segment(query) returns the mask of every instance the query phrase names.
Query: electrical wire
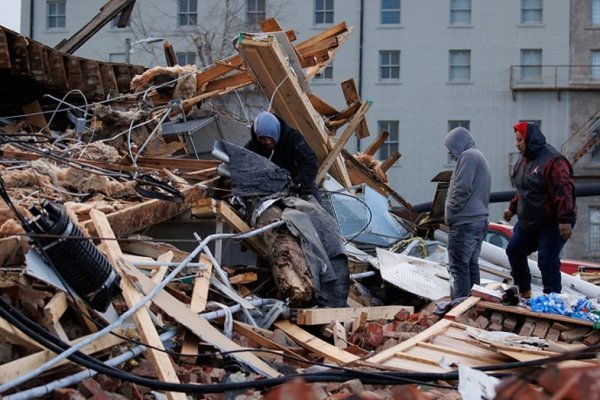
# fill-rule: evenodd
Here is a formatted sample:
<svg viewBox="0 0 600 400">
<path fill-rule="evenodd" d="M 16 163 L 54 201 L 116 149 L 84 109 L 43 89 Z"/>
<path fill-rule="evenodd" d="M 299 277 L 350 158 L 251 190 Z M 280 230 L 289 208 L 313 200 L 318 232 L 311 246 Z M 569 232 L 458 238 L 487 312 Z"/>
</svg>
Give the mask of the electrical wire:
<svg viewBox="0 0 600 400">
<path fill-rule="evenodd" d="M 331 200 L 332 195 L 341 195 L 346 196 L 358 201 L 364 205 L 365 209 L 369 212 L 369 216 L 365 225 L 362 229 L 358 231 L 355 235 L 348 239 L 344 239 L 348 242 L 352 242 L 355 239 L 366 230 L 372 221 L 373 213 L 371 209 L 367 203 L 361 199 L 356 196 L 346 193 L 335 191 L 319 190 L 319 193 L 328 193 Z M 331 204 L 333 202 L 330 200 Z M 332 206 L 333 209 L 333 203 Z"/>
</svg>

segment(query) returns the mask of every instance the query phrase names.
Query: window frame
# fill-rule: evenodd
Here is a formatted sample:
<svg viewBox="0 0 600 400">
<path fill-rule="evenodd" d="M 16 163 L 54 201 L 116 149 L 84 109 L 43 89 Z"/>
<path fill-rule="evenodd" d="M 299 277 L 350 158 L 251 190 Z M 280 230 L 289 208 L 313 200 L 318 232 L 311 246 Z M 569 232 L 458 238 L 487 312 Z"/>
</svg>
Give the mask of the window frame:
<svg viewBox="0 0 600 400">
<path fill-rule="evenodd" d="M 176 52 L 176 57 L 178 65 L 182 66 L 187 65 L 196 65 L 196 62 L 197 52 L 193 51 L 184 51 L 180 52 Z M 188 58 L 193 56 L 193 63 L 188 63 Z M 183 63 L 181 62 L 183 57 L 184 59 L 185 57 L 185 62 Z"/>
<path fill-rule="evenodd" d="M 600 25 L 600 0 L 590 0 L 590 20 L 589 20 L 591 25 L 596 26 Z"/>
<path fill-rule="evenodd" d="M 472 0 L 449 0 L 449 9 L 450 13 L 449 18 L 449 26 L 470 26 L 472 23 Z M 457 2 L 468 1 L 468 8 L 460 7 L 460 3 L 457 6 Z M 458 18 L 454 18 L 455 15 L 468 15 L 468 21 Z"/>
<path fill-rule="evenodd" d="M 593 205 L 595 206 L 589 206 L 589 239 L 588 243 L 590 253 L 595 253 L 600 252 L 600 206 Z M 594 221 L 595 217 L 597 217 L 599 221 L 597 222 Z M 598 215 L 594 214 L 598 213 Z"/>
<path fill-rule="evenodd" d="M 520 23 L 523 25 L 539 25 L 543 24 L 543 0 L 521 0 L 521 17 Z M 538 15 L 539 13 L 539 17 L 534 19 L 528 19 L 527 15 Z M 537 5 L 539 2 L 539 6 L 529 6 L 527 5 L 535 2 Z"/>
<path fill-rule="evenodd" d="M 380 161 L 384 161 L 390 157 L 394 152 L 399 152 L 399 120 L 378 120 L 377 122 L 378 132 L 382 132 L 386 131 L 390 133 L 386 141 L 384 141 L 378 150 L 378 158 Z"/>
<path fill-rule="evenodd" d="M 448 76 L 448 81 L 454 83 L 466 83 L 471 82 L 471 49 L 449 49 Z M 468 63 L 461 64 L 455 61 L 456 57 L 462 55 L 468 55 Z M 461 71 L 466 70 L 468 75 L 465 77 L 462 76 L 463 74 L 456 73 L 456 71 Z"/>
<path fill-rule="evenodd" d="M 177 21 L 179 27 L 197 26 L 198 22 L 198 0 L 178 0 Z M 196 9 L 193 11 L 190 10 L 192 3 Z M 185 4 L 186 8 L 184 12 L 182 5 Z"/>
<path fill-rule="evenodd" d="M 46 30 L 66 29 L 66 0 L 46 0 Z M 52 14 L 51 11 L 52 6 L 57 7 Z M 61 14 L 59 9 L 61 5 L 63 9 Z M 51 21 L 56 21 L 52 24 Z"/>
<path fill-rule="evenodd" d="M 334 20 L 334 11 L 335 5 L 334 0 L 314 0 L 313 24 L 321 26 L 322 25 L 328 25 L 333 24 Z M 328 8 L 328 4 L 332 4 L 330 8 Z"/>
<path fill-rule="evenodd" d="M 379 50 L 379 63 L 378 67 L 379 71 L 379 82 L 400 82 L 401 64 L 401 50 Z M 384 56 L 387 56 L 388 60 L 388 63 L 384 64 L 383 61 Z M 393 63 L 396 54 L 398 59 L 396 64 Z M 387 77 L 384 77 L 384 71 L 388 71 Z M 396 75 L 395 77 L 393 73 L 397 71 Z"/>
<path fill-rule="evenodd" d="M 590 52 L 590 80 L 595 81 L 596 81 L 600 80 L 600 49 L 591 49 Z"/>
<path fill-rule="evenodd" d="M 534 49 L 528 48 L 526 49 L 520 49 L 520 74 L 519 79 L 522 81 L 531 81 L 542 82 L 543 49 Z M 532 54 L 539 54 L 539 63 L 533 64 L 525 63 L 526 53 Z M 537 71 L 537 73 L 524 73 L 527 71 Z"/>
<path fill-rule="evenodd" d="M 252 25 L 258 25 L 258 23 L 266 18 L 266 0 L 246 0 L 246 20 L 247 24 Z"/>
<path fill-rule="evenodd" d="M 401 12 L 402 0 L 394 0 L 398 2 L 398 8 L 384 8 L 384 4 L 387 0 L 380 0 L 380 25 L 388 26 L 392 25 L 393 26 L 397 26 L 401 25 Z M 397 22 L 385 22 L 384 15 L 397 15 Z"/>
</svg>

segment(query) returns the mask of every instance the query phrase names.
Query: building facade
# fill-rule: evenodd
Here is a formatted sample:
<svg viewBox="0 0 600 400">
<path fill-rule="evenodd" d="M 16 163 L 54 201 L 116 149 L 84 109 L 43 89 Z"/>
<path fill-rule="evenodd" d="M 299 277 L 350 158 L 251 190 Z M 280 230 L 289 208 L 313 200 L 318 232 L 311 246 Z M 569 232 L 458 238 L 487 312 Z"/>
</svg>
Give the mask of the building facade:
<svg viewBox="0 0 600 400">
<path fill-rule="evenodd" d="M 413 204 L 432 201 L 436 185 L 430 181 L 438 172 L 453 168 L 441 140 L 452 127 L 463 126 L 469 129 L 492 167 L 492 191 L 513 190 L 509 172 L 517 156 L 512 125 L 521 119 L 538 123 L 550 143 L 561 149 L 570 137 L 598 118 L 600 78 L 600 0 L 313 0 L 300 2 L 285 0 L 143 0 L 136 3 L 129 28 L 119 29 L 114 23 L 107 25 L 75 53 L 82 57 L 147 65 L 165 65 L 161 44 L 151 40 L 161 37 L 171 42 L 181 63 L 194 63 L 201 67 L 232 53 L 231 42 L 241 32 L 256 29 L 255 22 L 266 16 L 275 16 L 284 29 L 294 29 L 300 41 L 342 21 L 354 29 L 352 35 L 337 54 L 330 68 L 311 82 L 312 89 L 327 102 L 342 109 L 345 105 L 339 82 L 354 77 L 362 97 L 374 101 L 366 117 L 373 137 L 348 143 L 347 150 L 353 152 L 365 149 L 382 129 L 390 132 L 389 140 L 380 148 L 378 156 L 383 159 L 397 150 L 403 155 L 388 172 L 391 187 Z M 98 12 L 104 0 L 23 0 L 22 33 L 51 46 L 69 37 Z M 597 259 L 600 255 L 600 204 L 596 198 L 579 199 L 580 215 L 574 238 L 564 251 L 570 257 Z M 600 172 L 600 152 L 591 147 L 575 164 L 579 183 L 593 183 Z M 500 220 L 505 204 L 492 204 L 490 220 Z M 572 153 L 581 152 L 581 141 L 596 133 L 593 127 L 580 142 L 566 144 Z"/>
</svg>

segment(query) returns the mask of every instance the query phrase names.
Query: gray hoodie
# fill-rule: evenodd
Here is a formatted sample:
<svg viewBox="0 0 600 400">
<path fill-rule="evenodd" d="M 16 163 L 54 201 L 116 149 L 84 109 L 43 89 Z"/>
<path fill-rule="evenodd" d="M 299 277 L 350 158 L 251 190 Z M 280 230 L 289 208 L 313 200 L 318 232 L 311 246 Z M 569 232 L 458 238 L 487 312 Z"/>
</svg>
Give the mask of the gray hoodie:
<svg viewBox="0 0 600 400">
<path fill-rule="evenodd" d="M 445 220 L 448 225 L 459 225 L 488 219 L 489 213 L 489 201 L 491 186 L 491 177 L 488 163 L 483 153 L 475 147 L 475 142 L 469 131 L 461 127 L 449 131 L 444 140 L 444 144 L 449 151 L 452 158 L 456 159 L 456 165 L 448 189 L 445 207 Z"/>
</svg>

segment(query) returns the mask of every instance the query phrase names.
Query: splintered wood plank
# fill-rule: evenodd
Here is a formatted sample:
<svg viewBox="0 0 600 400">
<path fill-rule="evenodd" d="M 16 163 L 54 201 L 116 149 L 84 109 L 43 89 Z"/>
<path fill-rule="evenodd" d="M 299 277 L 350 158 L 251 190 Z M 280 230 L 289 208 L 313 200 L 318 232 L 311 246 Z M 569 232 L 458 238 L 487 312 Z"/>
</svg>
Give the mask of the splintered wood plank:
<svg viewBox="0 0 600 400">
<path fill-rule="evenodd" d="M 229 339 L 207 321 L 203 318 L 189 309 L 188 305 L 181 302 L 165 291 L 163 290 L 158 293 L 151 301 L 160 308 L 173 319 L 181 324 L 192 332 L 202 340 L 216 347 L 222 351 L 231 351 L 243 349 L 238 345 Z M 265 376 L 270 377 L 276 377 L 282 375 L 257 357 L 250 353 L 244 352 L 233 352 L 231 356 L 251 367 Z M 130 266 L 126 265 L 124 267 L 129 275 L 136 279 L 144 293 L 148 293 L 154 289 L 156 285 L 146 276 L 140 271 Z"/>
<path fill-rule="evenodd" d="M 412 314 L 415 308 L 411 306 L 378 306 L 380 307 L 330 308 L 308 309 L 296 309 L 292 310 L 295 320 L 298 325 L 321 325 L 330 323 L 332 321 L 349 321 L 360 316 L 363 312 L 367 314 L 367 320 L 370 321 L 382 319 L 389 320 L 393 319 L 396 314 L 403 310 L 408 311 Z"/>
<path fill-rule="evenodd" d="M 10 54 L 8 42 L 7 35 L 5 30 L 0 28 L 0 69 L 10 69 L 12 65 L 11 64 Z"/>
<path fill-rule="evenodd" d="M 378 136 L 367 148 L 363 153 L 367 155 L 374 156 L 375 154 L 383 144 L 389 137 L 389 135 L 390 135 L 388 131 L 382 131 Z"/>
<path fill-rule="evenodd" d="M 363 103 L 343 132 L 333 148 L 322 162 L 316 178 L 317 183 L 322 182 L 329 170 L 337 159 L 341 151 L 349 139 L 365 116 L 372 103 L 369 101 Z"/>
<path fill-rule="evenodd" d="M 283 331 L 301 346 L 318 355 L 341 365 L 349 364 L 360 360 L 360 357 L 340 349 L 314 336 L 308 332 L 293 324 L 286 320 L 275 322 L 275 326 Z"/>
<path fill-rule="evenodd" d="M 133 76 L 132 76 L 128 65 L 122 64 L 116 64 L 114 67 L 115 74 L 118 87 L 120 93 L 130 93 L 130 84 Z"/>
<path fill-rule="evenodd" d="M 345 100 L 348 105 L 361 101 L 354 79 L 351 78 L 347 80 L 342 82 L 341 85 Z M 356 130 L 356 134 L 359 139 L 363 139 L 370 136 L 370 132 L 365 118 L 360 123 Z"/>
<path fill-rule="evenodd" d="M 198 270 L 194 279 L 191 302 L 190 306 L 190 310 L 196 313 L 204 311 L 207 303 L 210 284 L 210 279 L 212 271 L 212 263 L 206 255 L 202 254 L 200 257 L 200 262 L 207 268 L 204 270 Z M 185 332 L 181 349 L 181 353 L 193 356 L 197 355 L 198 343 L 198 338 L 188 332 Z M 185 357 L 188 359 L 195 364 L 195 357 Z"/>
<path fill-rule="evenodd" d="M 461 315 L 475 306 L 481 301 L 480 297 L 471 296 L 463 301 L 457 306 L 452 309 L 447 313 L 444 316 L 445 319 L 454 320 Z"/>
<path fill-rule="evenodd" d="M 56 357 L 55 353 L 48 350 L 43 350 L 33 354 L 8 362 L 0 366 L 0 384 L 7 383 L 32 370 L 42 365 Z M 114 335 L 106 335 L 81 348 L 79 351 L 85 354 L 93 354 L 118 345 L 125 340 Z M 86 340 L 88 336 L 85 336 L 69 343 L 75 345 L 81 341 Z M 116 328 L 114 332 L 120 335 L 124 335 L 127 333 L 121 328 Z M 71 362 L 69 359 L 61 361 L 54 366 L 54 368 Z"/>
<path fill-rule="evenodd" d="M 347 333 L 343 325 L 338 321 L 334 321 L 332 328 L 332 334 L 334 342 L 334 346 L 343 350 L 348 347 Z"/>
<path fill-rule="evenodd" d="M 182 262 L 190 254 L 180 250 L 169 244 L 138 240 L 132 240 L 130 241 L 124 241 L 120 242 L 121 249 L 126 252 L 155 259 L 159 257 L 162 254 L 169 251 L 173 254 L 173 262 Z"/>
<path fill-rule="evenodd" d="M 109 221 L 115 236 L 120 237 L 138 231 L 165 221 L 178 215 L 191 207 L 192 202 L 204 196 L 204 191 L 196 187 L 192 187 L 182 190 L 185 199 L 182 203 L 178 203 L 154 199 L 143 202 L 132 206 L 106 215 Z M 90 221 L 86 221 L 83 225 L 86 230 L 91 233 L 94 232 L 94 224 Z"/>
<path fill-rule="evenodd" d="M 342 22 L 334 26 L 321 32 L 314 36 L 302 42 L 295 47 L 301 52 L 306 49 L 307 49 L 332 36 L 336 36 L 341 33 L 348 30 L 345 22 Z"/>
<path fill-rule="evenodd" d="M 26 245 L 24 238 L 20 236 L 12 236 L 0 239 L 0 267 L 11 264 L 15 263 L 20 262 L 20 259 L 24 257 L 24 248 Z"/>
<path fill-rule="evenodd" d="M 338 110 L 333 107 L 327 103 L 319 97 L 312 93 L 308 97 L 315 110 L 325 117 L 330 117 L 338 114 Z"/>
<path fill-rule="evenodd" d="M 148 308 L 142 306 L 132 317 L 143 342 L 149 344 L 146 350 L 146 354 L 158 376 L 162 381 L 175 383 L 179 382 L 175 369 L 167 353 L 163 351 L 164 347 L 151 319 Z M 121 278 L 120 284 L 123 296 L 129 308 L 137 304 L 143 298 L 135 288 L 129 276 L 124 270 L 123 254 L 116 240 L 105 240 L 100 244 L 111 264 L 119 274 Z M 116 238 L 105 215 L 99 211 L 93 209 L 89 212 L 96 231 L 102 238 Z M 187 397 L 184 393 L 172 392 L 167 393 L 168 398 L 185 400 Z"/>
<path fill-rule="evenodd" d="M 218 214 L 234 231 L 242 233 L 250 230 L 251 229 L 237 214 L 233 208 L 223 201 L 219 201 L 218 206 Z M 256 251 L 263 256 L 269 255 L 268 249 L 263 240 L 262 240 L 257 235 L 243 240 L 248 244 Z"/>
<path fill-rule="evenodd" d="M 50 81 L 50 72 L 49 68 L 47 54 L 46 56 L 45 46 L 37 42 L 33 41 L 28 45 L 30 67 L 31 69 L 31 76 L 34 81 L 46 83 Z"/>
<path fill-rule="evenodd" d="M 402 156 L 399 152 L 393 152 L 381 165 L 381 167 L 382 171 L 387 172 L 392 165 Z"/>
<path fill-rule="evenodd" d="M 32 349 L 39 350 L 43 348 L 38 342 L 32 339 L 27 335 L 22 332 L 4 319 L 0 317 L 0 335 L 2 335 L 2 338 L 8 342 L 18 345 L 30 350 Z"/>
</svg>

